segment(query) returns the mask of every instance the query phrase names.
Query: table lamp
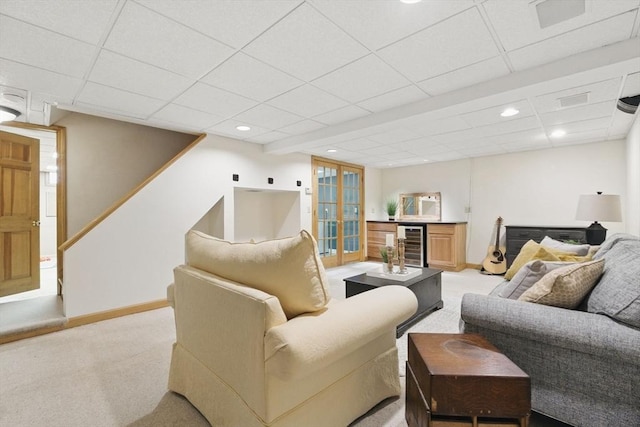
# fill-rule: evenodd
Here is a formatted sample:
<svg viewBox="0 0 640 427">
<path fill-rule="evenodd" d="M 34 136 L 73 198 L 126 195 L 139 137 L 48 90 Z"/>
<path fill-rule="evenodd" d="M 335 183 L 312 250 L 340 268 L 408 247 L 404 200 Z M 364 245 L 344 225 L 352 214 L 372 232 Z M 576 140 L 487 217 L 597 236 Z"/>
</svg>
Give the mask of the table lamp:
<svg viewBox="0 0 640 427">
<path fill-rule="evenodd" d="M 607 229 L 602 226 L 598 221 L 616 222 L 622 222 L 620 199 L 620 195 L 605 195 L 598 191 L 596 195 L 580 195 L 576 216 L 577 220 L 595 221 L 586 229 L 586 239 L 588 244 L 593 245 L 599 245 L 605 240 Z"/>
</svg>

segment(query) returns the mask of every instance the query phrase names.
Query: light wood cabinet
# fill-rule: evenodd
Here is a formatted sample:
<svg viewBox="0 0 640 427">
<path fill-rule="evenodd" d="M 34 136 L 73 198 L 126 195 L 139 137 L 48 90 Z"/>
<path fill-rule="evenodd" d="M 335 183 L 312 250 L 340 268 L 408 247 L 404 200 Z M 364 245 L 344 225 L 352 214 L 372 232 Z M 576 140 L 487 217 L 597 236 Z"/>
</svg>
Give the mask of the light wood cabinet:
<svg viewBox="0 0 640 427">
<path fill-rule="evenodd" d="M 435 268 L 450 271 L 460 271 L 466 268 L 466 224 L 428 224 L 427 229 L 427 262 L 430 268 Z"/>
<path fill-rule="evenodd" d="M 394 234 L 394 242 L 397 236 L 397 223 L 391 222 L 387 223 L 383 222 L 367 222 L 367 256 L 368 260 L 377 261 L 383 261 L 380 252 L 380 248 L 386 246 L 386 234 Z"/>
</svg>

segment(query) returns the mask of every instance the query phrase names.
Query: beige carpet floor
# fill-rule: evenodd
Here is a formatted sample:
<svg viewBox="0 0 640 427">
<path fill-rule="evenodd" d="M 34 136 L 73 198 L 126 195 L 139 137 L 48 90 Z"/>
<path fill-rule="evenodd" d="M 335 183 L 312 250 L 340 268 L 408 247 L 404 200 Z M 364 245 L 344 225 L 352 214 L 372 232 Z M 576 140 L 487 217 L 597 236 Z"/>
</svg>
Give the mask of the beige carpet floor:
<svg viewBox="0 0 640 427">
<path fill-rule="evenodd" d="M 0 426 L 24 427 L 31 426 L 71 427 L 78 426 L 132 426 L 136 427 L 157 426 L 209 426 L 207 422 L 190 403 L 180 396 L 166 390 L 172 342 L 176 339 L 172 308 L 163 308 L 6 344 L 0 346 Z M 432 314 L 414 326 L 410 331 L 457 332 L 460 297 L 467 292 L 486 293 L 500 281 L 499 277 L 485 276 L 474 270 L 466 270 L 460 273 L 443 273 L 443 292 L 444 308 Z M 361 427 L 406 427 L 404 419 L 404 396 L 383 402 L 351 425 Z M 372 267 L 369 262 L 329 270 L 332 296 L 344 299 L 343 279 Z M 406 357 L 406 333 L 398 341 L 401 372 L 403 376 Z M 534 427 L 554 427 L 563 425 L 541 417 L 534 417 L 530 425 Z"/>
</svg>

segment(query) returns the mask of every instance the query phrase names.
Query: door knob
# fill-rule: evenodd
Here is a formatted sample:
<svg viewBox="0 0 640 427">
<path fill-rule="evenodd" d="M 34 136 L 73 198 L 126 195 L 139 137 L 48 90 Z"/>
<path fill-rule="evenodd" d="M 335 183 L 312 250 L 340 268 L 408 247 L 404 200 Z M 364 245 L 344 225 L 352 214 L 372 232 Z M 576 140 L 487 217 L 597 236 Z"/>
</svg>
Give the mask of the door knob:
<svg viewBox="0 0 640 427">
<path fill-rule="evenodd" d="M 40 221 L 38 220 L 33 220 L 32 222 L 32 226 L 37 227 L 41 226 L 40 225 Z"/>
</svg>

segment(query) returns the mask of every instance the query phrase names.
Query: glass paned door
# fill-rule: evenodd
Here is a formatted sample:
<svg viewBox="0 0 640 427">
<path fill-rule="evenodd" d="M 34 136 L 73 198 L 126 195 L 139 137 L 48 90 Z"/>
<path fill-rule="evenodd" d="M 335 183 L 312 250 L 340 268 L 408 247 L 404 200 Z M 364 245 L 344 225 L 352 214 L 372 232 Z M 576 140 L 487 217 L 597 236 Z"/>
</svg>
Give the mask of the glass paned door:
<svg viewBox="0 0 640 427">
<path fill-rule="evenodd" d="M 319 252 L 325 267 L 341 265 L 346 262 L 362 260 L 362 194 L 363 172 L 361 168 L 344 165 L 314 158 L 313 166 L 314 186 L 313 234 L 317 241 Z"/>
</svg>

